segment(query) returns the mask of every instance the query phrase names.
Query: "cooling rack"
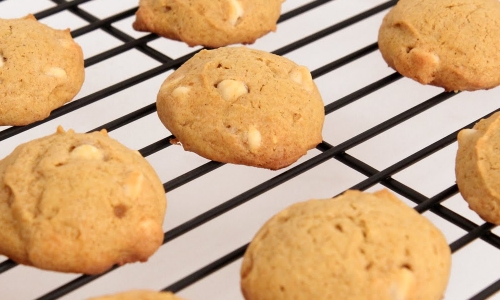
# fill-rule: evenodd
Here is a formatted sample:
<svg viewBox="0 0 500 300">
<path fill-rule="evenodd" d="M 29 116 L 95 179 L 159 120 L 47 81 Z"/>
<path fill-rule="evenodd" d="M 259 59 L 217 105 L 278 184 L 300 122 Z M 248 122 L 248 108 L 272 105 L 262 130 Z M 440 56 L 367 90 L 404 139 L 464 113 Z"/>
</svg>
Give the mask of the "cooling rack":
<svg viewBox="0 0 500 300">
<path fill-rule="evenodd" d="M 452 272 L 445 299 L 500 299 L 500 230 L 492 224 L 486 223 L 468 209 L 455 184 L 454 165 L 457 132 L 500 109 L 500 90 L 448 93 L 434 87 L 422 86 L 397 74 L 384 63 L 377 49 L 377 31 L 383 17 L 396 1 L 368 0 L 337 0 L 321 1 L 289 0 L 284 3 L 277 31 L 258 40 L 252 47 L 285 56 L 310 69 L 324 99 L 326 118 L 322 143 L 293 165 L 283 170 L 273 171 L 209 161 L 170 144 L 171 135 L 157 119 L 155 104 L 156 94 L 163 79 L 202 48 L 190 48 L 182 43 L 164 39 L 152 34 L 135 32 L 131 27 L 137 7 L 137 0 L 112 1 L 108 0 L 8 0 L 0 2 L 0 18 L 10 18 L 32 13 L 42 22 L 56 28 L 71 28 L 72 35 L 85 51 L 86 82 L 75 100 L 54 111 L 48 119 L 23 127 L 0 127 L 0 157 L 6 156 L 17 144 L 55 132 L 57 125 L 83 132 L 106 128 L 111 136 L 131 148 L 139 150 L 153 166 L 164 183 L 168 205 L 164 228 L 164 244 L 148 262 L 122 266 L 97 276 L 56 273 L 19 265 L 4 257 L 0 257 L 0 299 L 81 299 L 135 288 L 173 291 L 188 299 L 243 299 L 239 290 L 239 269 L 246 246 L 262 224 L 275 213 L 293 203 L 313 198 L 330 198 L 348 189 L 373 190 L 388 188 L 430 220 L 443 232 L 452 250 Z"/>
</svg>

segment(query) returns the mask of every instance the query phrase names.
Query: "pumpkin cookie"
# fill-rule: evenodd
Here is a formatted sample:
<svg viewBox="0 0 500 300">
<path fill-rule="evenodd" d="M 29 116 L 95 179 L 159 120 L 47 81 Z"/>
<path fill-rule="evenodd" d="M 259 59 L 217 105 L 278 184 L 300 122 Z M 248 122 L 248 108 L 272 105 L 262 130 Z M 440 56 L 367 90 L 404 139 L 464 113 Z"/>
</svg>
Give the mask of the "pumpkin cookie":
<svg viewBox="0 0 500 300">
<path fill-rule="evenodd" d="M 161 182 L 148 162 L 136 151 L 132 151 L 109 137 L 105 131 L 81 134 L 70 131 L 66 132 L 59 126 L 57 133 L 20 145 L 9 155 L 0 161 L 0 243 L 0 253 L 19 263 L 56 271 L 92 274 L 101 273 L 114 265 L 147 260 L 163 242 L 162 225 L 166 207 L 165 193 Z"/>
<path fill-rule="evenodd" d="M 30 124 L 48 117 L 51 111 L 61 106 L 72 99 L 79 92 L 84 80 L 84 64 L 82 51 L 79 45 L 74 42 L 68 30 L 56 30 L 38 22 L 31 14 L 26 17 L 19 19 L 0 19 L 0 126 L 7 125 L 13 125 L 17 126 Z"/>
<path fill-rule="evenodd" d="M 133 28 L 139 31 L 153 32 L 170 39 L 183 41 L 190 46 L 201 45 L 214 48 L 238 43 L 247 44 L 254 43 L 256 39 L 276 29 L 276 24 L 281 12 L 281 3 L 285 0 L 190 0 L 186 1 L 174 0 L 140 0 L 135 22 L 133 24 Z"/>
<path fill-rule="evenodd" d="M 480 121 L 471 129 L 467 129 L 461 130 L 458 134 L 458 149 L 456 159 L 456 181 L 460 192 L 463 197 L 468 203 L 470 208 L 476 212 L 484 220 L 495 224 L 500 225 L 500 156 L 499 152 L 500 144 L 500 111 L 487 118 Z"/>
<path fill-rule="evenodd" d="M 192 151 L 206 158 L 221 162 L 240 164 L 272 169 L 278 169 L 288 166 L 322 141 L 322 128 L 324 121 L 324 107 L 320 94 L 307 69 L 285 58 L 262 51 L 254 50 L 243 47 L 233 47 L 214 50 L 202 50 L 169 76 L 162 85 L 157 98 L 157 106 L 159 118 L 183 146 L 185 150 Z"/>
<path fill-rule="evenodd" d="M 372 194 L 355 191 L 348 191 L 337 198 L 324 200 L 312 200 L 295 204 L 277 214 L 264 224 L 250 244 L 244 256 L 241 271 L 241 286 L 245 299 L 273 300 L 288 299 L 304 300 L 309 299 L 390 300 L 398 299 L 417 300 L 437 300 L 442 299 L 450 274 L 451 256 L 450 249 L 443 235 L 432 223 L 402 202 L 385 189 Z"/>
<path fill-rule="evenodd" d="M 428 84 L 442 87 L 447 91 L 490 89 L 500 84 L 500 51 L 500 28 L 497 23 L 500 18 L 500 2 L 496 0 L 400 0 L 385 17 L 380 28 L 378 40 L 381 53 L 386 62 L 398 72 L 423 84 Z"/>
</svg>

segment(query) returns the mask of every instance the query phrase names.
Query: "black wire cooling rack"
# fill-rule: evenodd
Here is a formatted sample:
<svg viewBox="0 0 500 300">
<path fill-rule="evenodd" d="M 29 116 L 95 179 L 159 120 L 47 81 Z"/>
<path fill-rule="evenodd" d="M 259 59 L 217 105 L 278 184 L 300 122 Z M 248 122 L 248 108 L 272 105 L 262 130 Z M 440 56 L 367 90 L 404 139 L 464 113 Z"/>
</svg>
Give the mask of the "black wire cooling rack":
<svg viewBox="0 0 500 300">
<path fill-rule="evenodd" d="M 285 170 L 272 173 L 256 184 L 251 185 L 239 193 L 166 230 L 164 237 L 164 247 L 179 238 L 199 229 L 206 224 L 300 176 L 332 159 L 361 175 L 355 184 L 344 188 L 365 190 L 378 186 L 383 186 L 412 202 L 416 210 L 421 214 L 431 212 L 440 219 L 464 231 L 449 243 L 454 257 L 474 242 L 480 240 L 493 247 L 497 253 L 500 248 L 500 237 L 493 232 L 496 226 L 483 222 L 479 223 L 444 203 L 451 198 L 461 198 L 454 182 L 440 188 L 431 196 L 424 195 L 419 189 L 396 178 L 399 173 L 456 144 L 456 135 L 459 130 L 472 127 L 475 122 L 499 110 L 500 105 L 487 110 L 486 115 L 479 115 L 466 123 L 453 127 L 422 147 L 414 149 L 397 162 L 377 168 L 381 164 L 373 164 L 357 157 L 356 148 L 414 119 L 420 118 L 428 112 L 452 105 L 457 105 L 453 99 L 465 94 L 464 101 L 477 101 L 477 105 L 481 106 L 481 98 L 495 97 L 494 92 L 456 93 L 445 93 L 440 91 L 366 128 L 334 145 L 328 138 L 316 147 L 316 151 Z M 52 0 L 56 5 L 40 12 L 33 12 L 36 18 L 41 20 L 67 11 L 89 24 L 71 31 L 74 38 L 99 30 L 120 41 L 119 45 L 85 59 L 85 67 L 89 68 L 133 49 L 153 59 L 158 65 L 138 74 L 77 99 L 54 111 L 47 119 L 27 126 L 4 128 L 0 133 L 0 145 L 28 131 L 32 131 L 46 123 L 119 93 L 129 91 L 135 86 L 159 75 L 164 75 L 180 66 L 200 49 L 194 47 L 186 54 L 176 58 L 172 58 L 149 44 L 161 38 L 153 34 L 146 34 L 136 39 L 113 24 L 134 16 L 136 7 L 102 18 L 96 17 L 81 6 L 90 0 L 78 0 L 67 2 L 63 0 Z M 276 54 L 285 56 L 295 51 L 312 47 L 319 41 L 365 21 L 390 9 L 397 1 L 378 2 L 375 6 L 333 23 L 321 30 L 287 41 L 285 45 L 271 51 Z M 174 280 L 166 279 L 161 289 L 178 292 L 197 284 L 214 274 L 241 259 L 249 242 L 248 238 L 246 243 L 190 270 Z M 368 100 L 376 92 L 389 89 L 405 80 L 397 73 L 390 73 L 339 98 L 323 94 L 327 119 L 348 108 Z M 375 35 L 371 42 L 311 71 L 313 78 L 318 81 L 325 76 L 377 53 L 378 49 Z M 166 181 L 164 185 L 170 205 L 169 193 L 181 187 L 189 186 L 201 178 L 211 178 L 217 169 L 228 166 L 218 162 L 206 161 Z M 77 275 L 64 279 L 63 283 L 38 295 L 36 299 L 56 299 L 64 297 L 73 300 L 72 293 L 124 267 L 116 267 L 98 276 Z M 155 99 L 151 99 L 150 104 L 114 119 L 89 131 L 107 129 L 110 133 L 156 113 Z M 335 1 L 331 0 L 316 0 L 302 4 L 282 14 L 278 23 L 292 21 Z M 493 297 L 500 289 L 500 275 L 493 275 L 493 281 L 476 283 L 474 293 L 462 297 L 477 300 Z M 173 136 L 166 136 L 138 150 L 143 156 L 149 157 L 172 148 L 170 142 Z M 1 279 L 23 267 L 7 259 L 0 263 L 0 292 L 5 282 Z M 331 181 L 337 180 L 343 174 L 335 174 L 332 170 Z M 497 264 L 500 259 L 498 254 L 490 259 Z M 470 278 L 477 277 L 478 270 L 471 271 Z M 413 82 L 409 82 L 416 89 L 432 87 L 421 87 Z M 0 299 L 11 299 L 12 295 L 5 296 L 0 293 Z M 120 290 L 126 290 L 127 284 L 120 283 Z M 364 116 L 354 116 L 352 124 Z M 37 282 L 26 282 L 26 286 L 35 286 Z M 332 191 L 330 197 L 339 194 L 338 190 Z M 424 172 L 426 177 L 434 176 L 431 172 Z M 446 114 L 453 116 L 453 111 L 444 110 Z M 407 94 L 419 93 L 408 89 Z M 246 224 L 233 224 L 236 228 Z M 137 277 L 146 276 L 138 273 Z"/>
</svg>

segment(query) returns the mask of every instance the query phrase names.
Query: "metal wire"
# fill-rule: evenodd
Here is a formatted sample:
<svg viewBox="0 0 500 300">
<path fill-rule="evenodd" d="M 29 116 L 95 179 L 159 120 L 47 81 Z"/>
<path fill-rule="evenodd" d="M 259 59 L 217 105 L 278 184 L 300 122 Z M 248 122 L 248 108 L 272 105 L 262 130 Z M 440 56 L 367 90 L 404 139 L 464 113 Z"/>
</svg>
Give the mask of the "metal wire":
<svg viewBox="0 0 500 300">
<path fill-rule="evenodd" d="M 481 239 L 500 250 L 500 238 L 490 231 L 496 226 L 489 223 L 476 224 L 439 204 L 459 192 L 455 184 L 429 198 L 392 178 L 391 176 L 456 141 L 456 134 L 461 128 L 385 169 L 380 171 L 346 153 L 346 151 L 453 97 L 456 93 L 442 93 L 416 106 L 409 109 L 353 137 L 338 145 L 330 145 L 325 141 L 316 147 L 320 153 L 306 161 L 212 208 L 166 232 L 163 237 L 165 244 L 272 189 L 302 174 L 331 159 L 336 160 L 368 177 L 351 188 L 363 190 L 379 183 L 404 196 L 417 204 L 415 209 L 420 213 L 430 210 L 468 232 L 450 245 L 451 251 L 457 251 L 476 239 Z M 136 49 L 162 64 L 161 65 L 112 85 L 68 104 L 54 111 L 47 119 L 22 127 L 13 127 L 0 131 L 0 141 L 7 139 L 133 86 L 165 72 L 177 68 L 194 55 L 196 50 L 175 60 L 148 46 L 148 43 L 158 38 L 155 34 L 149 34 L 139 39 L 135 39 L 112 26 L 113 23 L 131 16 L 135 13 L 136 7 L 100 20 L 78 6 L 89 0 L 78 0 L 67 2 L 63 0 L 51 0 L 58 5 L 35 14 L 36 18 L 41 19 L 66 10 L 89 22 L 89 24 L 72 32 L 74 38 L 98 29 L 102 30 L 122 41 L 121 45 L 86 59 L 84 66 L 88 67 L 132 49 Z M 372 16 L 396 4 L 395 0 L 382 4 L 273 51 L 276 55 L 284 55 Z M 166 283 L 165 290 L 177 292 L 242 257 L 248 243 L 225 255 L 174 283 Z M 339 99 L 330 99 L 329 104 L 325 106 L 325 114 L 329 114 L 399 80 L 401 75 L 394 73 Z M 318 78 L 378 50 L 377 44 L 374 43 L 311 71 L 313 78 Z M 224 166 L 224 164 L 211 161 L 164 183 L 165 191 L 171 191 Z M 105 273 L 93 276 L 83 275 L 37 298 L 46 300 L 59 298 L 118 268 L 115 267 Z M 152 103 L 137 110 L 98 127 L 91 131 L 103 129 L 114 130 L 156 112 L 156 103 Z M 278 22 L 286 21 L 334 0 L 319 0 L 311 2 L 282 15 Z M 144 157 L 170 146 L 173 136 L 168 136 L 139 150 Z M 485 299 L 500 290 L 500 279 L 478 292 L 471 300 Z M 9 260 L 0 263 L 0 275 L 16 267 L 16 263 Z M 475 123 L 471 123 L 463 128 L 470 127 Z"/>
</svg>

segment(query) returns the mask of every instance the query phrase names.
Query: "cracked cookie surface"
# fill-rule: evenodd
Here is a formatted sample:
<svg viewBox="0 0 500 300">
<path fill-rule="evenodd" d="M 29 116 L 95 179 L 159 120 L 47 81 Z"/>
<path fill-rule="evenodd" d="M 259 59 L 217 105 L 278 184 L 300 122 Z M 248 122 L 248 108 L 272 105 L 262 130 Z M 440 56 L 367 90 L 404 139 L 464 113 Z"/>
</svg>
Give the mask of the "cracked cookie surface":
<svg viewBox="0 0 500 300">
<path fill-rule="evenodd" d="M 168 77 L 161 86 L 157 100 L 158 115 L 162 122 L 173 134 L 186 150 L 194 152 L 206 158 L 221 162 L 240 164 L 272 169 L 278 169 L 288 166 L 322 141 L 322 129 L 324 121 L 324 106 L 319 92 L 307 68 L 296 64 L 290 60 L 267 52 L 249 49 L 245 47 L 232 47 L 213 50 L 203 50 L 194 56 Z"/>
<path fill-rule="evenodd" d="M 386 189 L 371 194 L 354 191 L 348 191 L 336 198 L 324 200 L 311 200 L 295 204 L 277 214 L 264 224 L 253 239 L 244 256 L 241 269 L 241 287 L 246 300 L 287 299 L 300 299 L 400 300 L 437 300 L 443 297 L 450 273 L 451 257 L 450 249 L 443 235 L 432 223 L 402 202 Z"/>
<path fill-rule="evenodd" d="M 500 51 L 500 2 L 496 0 L 400 0 L 385 17 L 379 31 L 378 44 L 383 57 L 388 64 L 404 76 L 411 78 L 423 84 L 428 84 L 442 87 L 447 91 L 490 89 L 500 84 Z"/>
<path fill-rule="evenodd" d="M 281 12 L 281 3 L 285 0 L 181 0 L 141 0 L 139 6 L 133 28 L 139 31 L 153 32 L 170 39 L 183 41 L 190 46 L 201 45 L 213 48 L 239 43 L 244 44 L 254 43 L 256 39 L 276 29 L 276 24 Z"/>
<path fill-rule="evenodd" d="M 57 133 L 20 145 L 0 163 L 0 253 L 19 263 L 56 271 L 92 274 L 101 273 L 114 265 L 147 260 L 163 242 L 162 225 L 166 207 L 165 193 L 162 184 L 152 167 L 138 152 L 129 149 L 109 137 L 105 131 L 79 134 L 71 130 L 67 132 L 59 127 Z"/>
<path fill-rule="evenodd" d="M 500 162 L 499 158 L 500 140 L 500 111 L 487 118 L 480 121 L 471 129 L 465 129 L 460 131 L 457 136 L 458 146 L 455 171 L 456 173 L 456 182 L 460 192 L 463 197 L 468 203 L 470 208 L 473 210 L 484 220 L 495 224 L 500 225 Z"/>
<path fill-rule="evenodd" d="M 111 295 L 96 297 L 88 300 L 183 300 L 170 292 L 158 292 L 146 290 L 135 290 L 133 291 L 124 292 Z"/>
<path fill-rule="evenodd" d="M 56 30 L 38 22 L 32 15 L 19 19 L 0 19 L 0 126 L 5 125 L 17 126 L 26 125 L 43 119 L 49 116 L 50 112 L 68 102 L 79 92 L 84 80 L 84 67 L 83 54 L 79 45 L 72 40 L 69 30 Z"/>
</svg>

